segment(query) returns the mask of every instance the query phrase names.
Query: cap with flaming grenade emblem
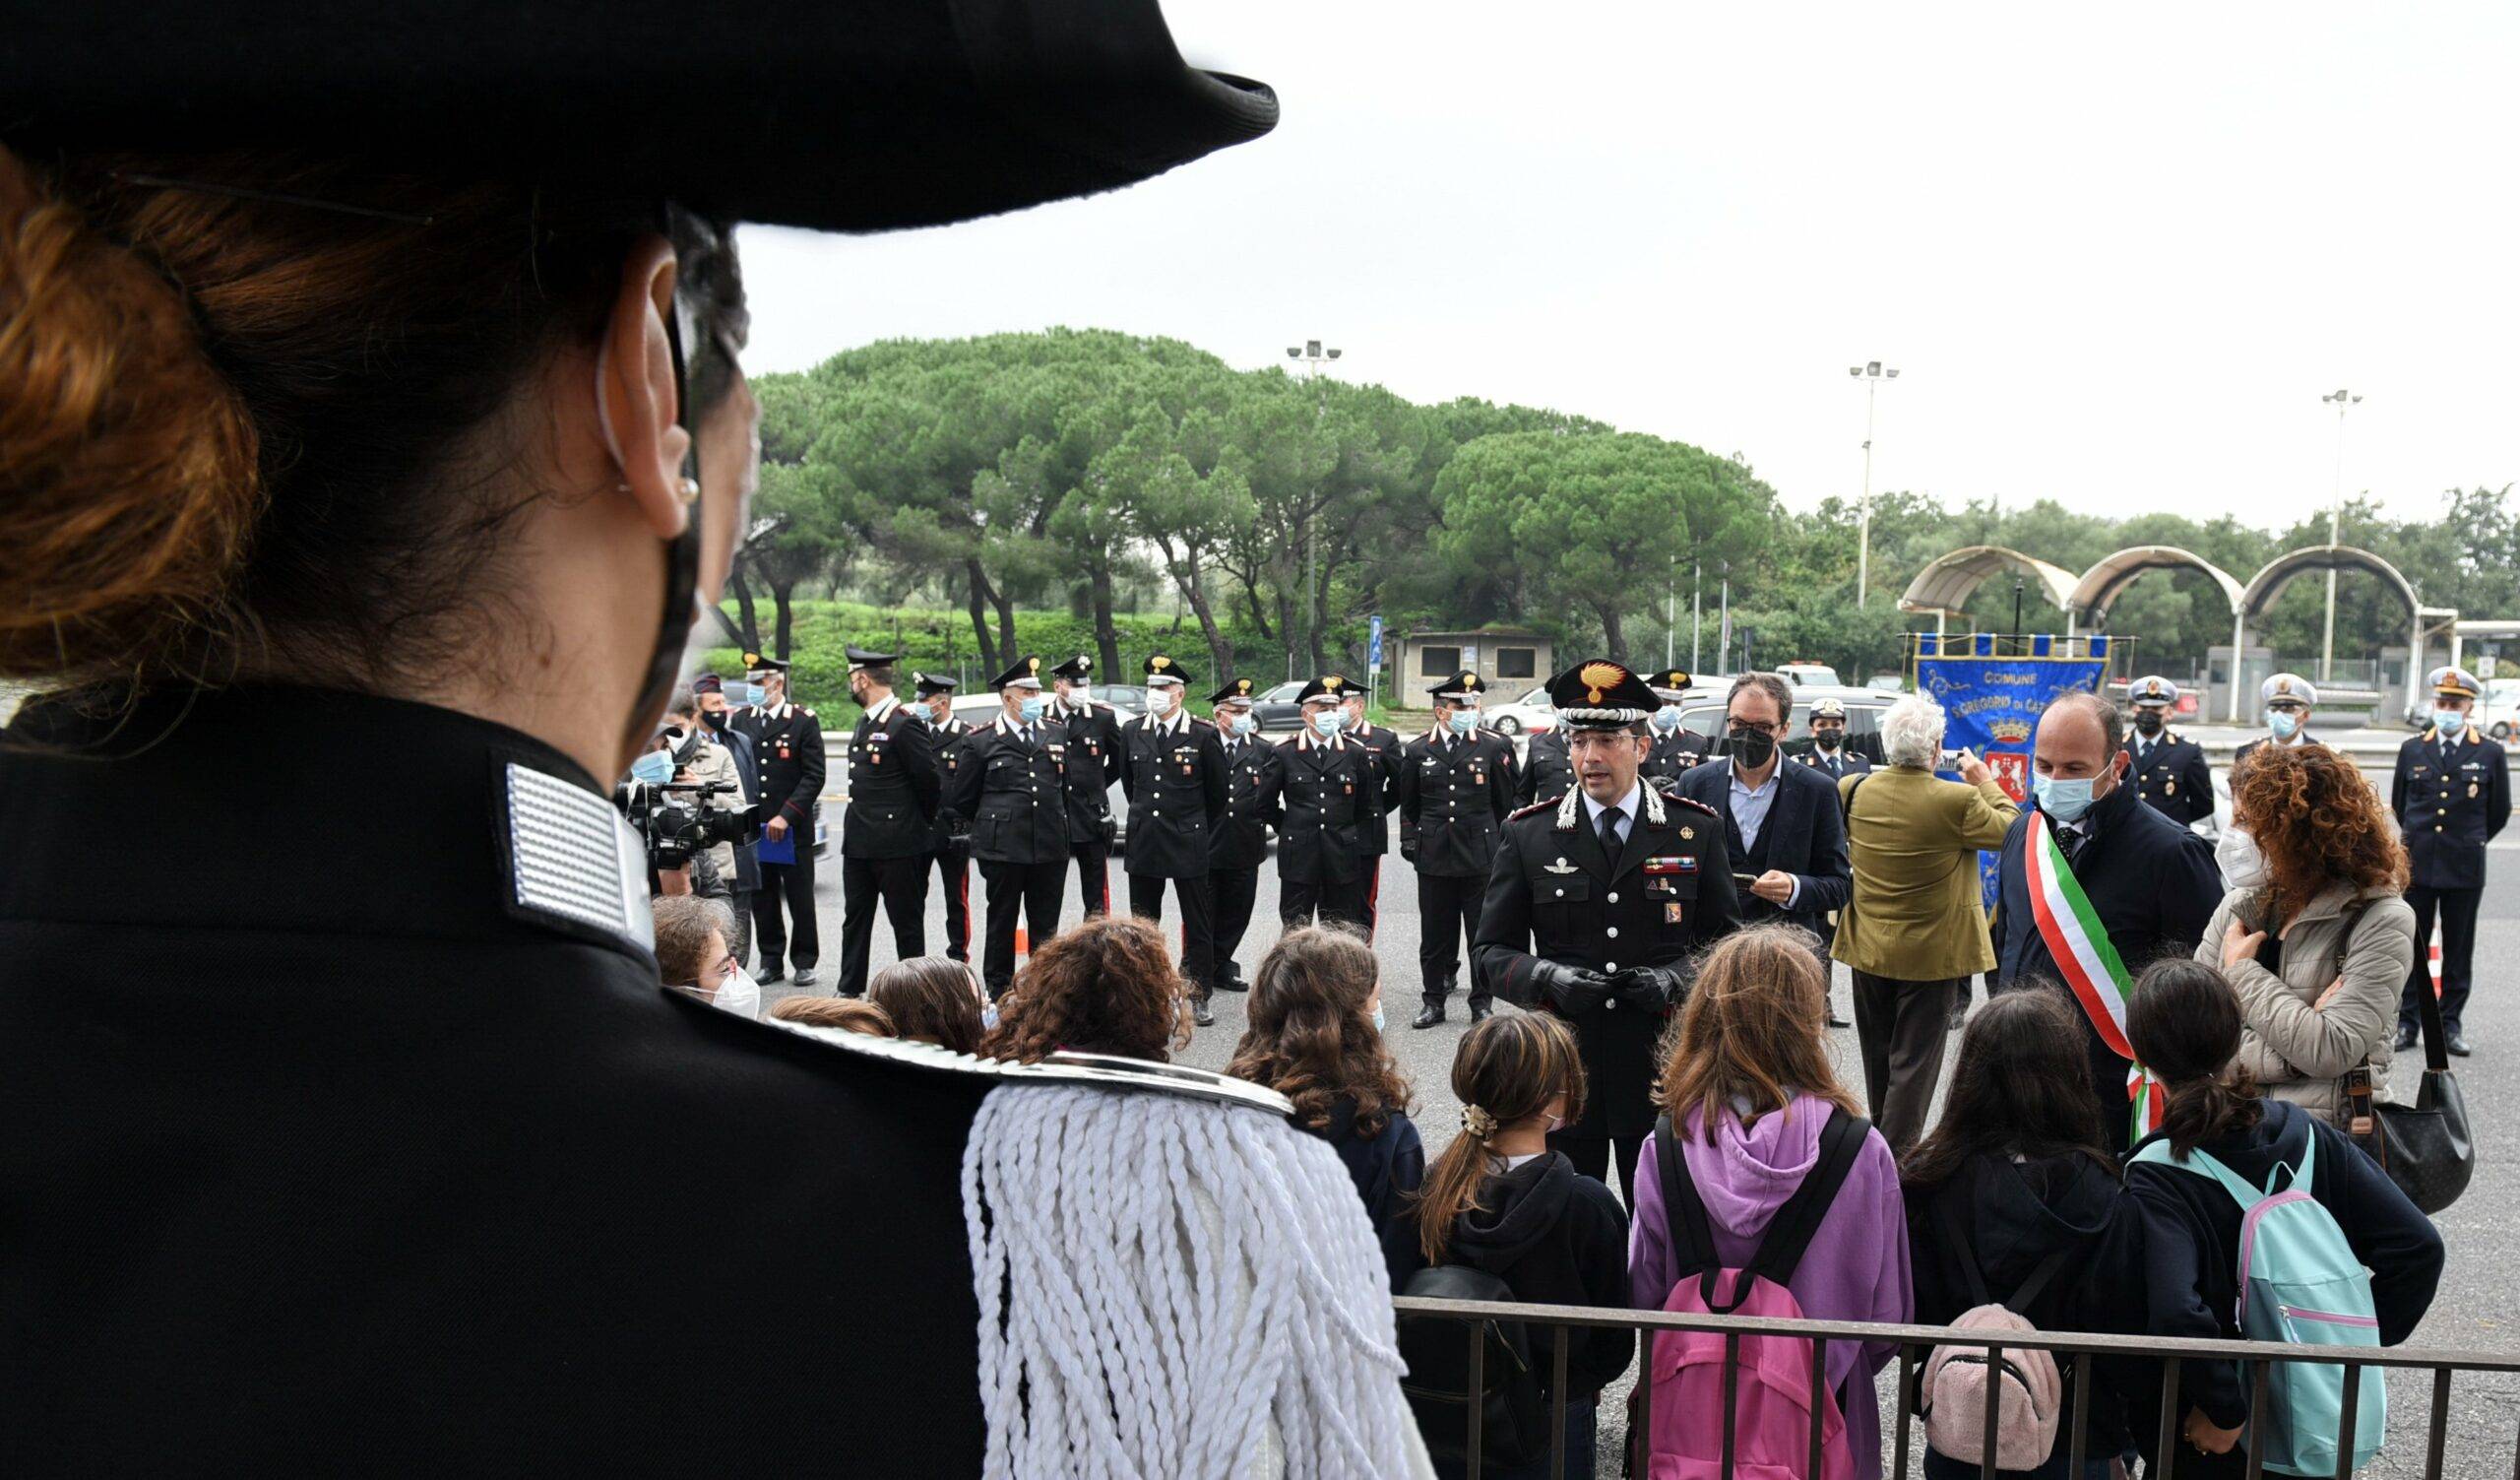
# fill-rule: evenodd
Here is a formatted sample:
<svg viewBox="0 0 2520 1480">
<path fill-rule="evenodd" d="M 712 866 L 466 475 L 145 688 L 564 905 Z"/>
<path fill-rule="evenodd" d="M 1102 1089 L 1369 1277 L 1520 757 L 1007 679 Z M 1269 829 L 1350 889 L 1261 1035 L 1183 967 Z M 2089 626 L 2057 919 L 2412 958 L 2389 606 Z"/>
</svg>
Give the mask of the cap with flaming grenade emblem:
<svg viewBox="0 0 2520 1480">
<path fill-rule="evenodd" d="M 1553 677 L 1548 683 L 1548 695 L 1560 721 L 1571 730 L 1622 730 L 1646 720 L 1661 704 L 1651 685 L 1625 666 L 1604 658 L 1585 661 Z"/>
</svg>

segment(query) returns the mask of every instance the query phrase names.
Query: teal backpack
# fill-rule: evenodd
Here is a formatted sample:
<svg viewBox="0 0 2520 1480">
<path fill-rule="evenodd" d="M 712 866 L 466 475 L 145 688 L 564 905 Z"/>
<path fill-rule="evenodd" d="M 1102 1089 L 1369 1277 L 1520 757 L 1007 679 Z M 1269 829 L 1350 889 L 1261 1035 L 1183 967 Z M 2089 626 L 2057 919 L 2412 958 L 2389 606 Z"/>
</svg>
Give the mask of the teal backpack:
<svg viewBox="0 0 2520 1480">
<path fill-rule="evenodd" d="M 2237 1323 L 2245 1339 L 2306 1345 L 2374 1347 L 2380 1344 L 2369 1277 L 2334 1218 L 2310 1193 L 2317 1141 L 2314 1126 L 2304 1125 L 2305 1142 L 2297 1171 L 2277 1164 L 2261 1190 L 2201 1149 L 2176 1159 L 2165 1138 L 2147 1143 L 2131 1160 L 2171 1166 L 2218 1182 L 2244 1210 L 2236 1265 Z M 2267 1472 L 2303 1476 L 2339 1474 L 2336 1443 L 2344 1408 L 2344 1369 L 2334 1364 L 2276 1362 L 2268 1374 L 2266 1410 L 2249 1415 L 2248 1444 L 2260 1452 Z M 2351 1468 L 2359 1471 L 2378 1453 L 2385 1431 L 2385 1385 L 2381 1368 L 2361 1367 Z"/>
</svg>

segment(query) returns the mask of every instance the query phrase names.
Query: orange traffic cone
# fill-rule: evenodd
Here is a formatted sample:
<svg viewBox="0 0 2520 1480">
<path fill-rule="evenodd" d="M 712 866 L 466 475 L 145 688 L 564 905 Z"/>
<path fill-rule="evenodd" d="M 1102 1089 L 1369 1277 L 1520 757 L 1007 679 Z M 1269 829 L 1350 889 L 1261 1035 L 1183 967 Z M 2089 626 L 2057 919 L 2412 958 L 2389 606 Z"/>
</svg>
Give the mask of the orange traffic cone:
<svg viewBox="0 0 2520 1480">
<path fill-rule="evenodd" d="M 1029 933 L 1026 927 L 1020 924 L 1016 927 L 1014 941 L 1014 952 L 1020 956 L 1029 956 Z"/>
</svg>

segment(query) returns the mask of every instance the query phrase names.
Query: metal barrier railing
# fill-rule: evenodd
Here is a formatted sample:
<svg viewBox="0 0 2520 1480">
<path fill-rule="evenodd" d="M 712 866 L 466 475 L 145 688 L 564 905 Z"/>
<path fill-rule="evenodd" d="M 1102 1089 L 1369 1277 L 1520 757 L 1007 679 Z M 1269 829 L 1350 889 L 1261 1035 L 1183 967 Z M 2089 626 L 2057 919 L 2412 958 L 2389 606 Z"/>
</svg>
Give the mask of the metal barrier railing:
<svg viewBox="0 0 2520 1480">
<path fill-rule="evenodd" d="M 1470 1388 L 1481 1391 L 1488 1322 L 1516 1322 L 1529 1329 L 1626 1328 L 1641 1333 L 1637 1383 L 1650 1382 L 1654 1331 L 1710 1331 L 1726 1335 L 1721 1473 L 1730 1480 L 1734 1468 L 1733 1411 L 1740 1337 L 1751 1334 L 1809 1338 L 1811 1391 L 1822 1392 L 1829 1342 L 1895 1343 L 1900 1353 L 1893 1480 L 1908 1476 L 1914 1383 L 1921 1353 L 1945 1345 L 1985 1352 L 1988 1372 L 2000 1372 L 2003 1352 L 2036 1350 L 2072 1358 L 2072 1410 L 2060 1416 L 2058 1444 L 2069 1447 L 2068 1474 L 2079 1475 L 2087 1456 L 2085 1432 L 2097 1359 L 2158 1362 L 2163 1370 L 2156 1448 L 2145 1480 L 2172 1480 L 2177 1467 L 2179 1363 L 2187 1359 L 2233 1359 L 2248 1365 L 2251 1414 L 2265 1412 L 2270 1362 L 2333 1363 L 2345 1370 L 2335 1480 L 2350 1480 L 2362 1368 L 2427 1371 L 2433 1374 L 2424 1480 L 2441 1480 L 2453 1373 L 2520 1373 L 2520 1356 L 2467 1351 L 2292 1345 L 2286 1343 L 2013 1330 L 1992 1338 L 1983 1329 L 1720 1316 L 1399 1297 L 1394 1301 L 1400 1318 L 1461 1321 L 1468 1334 Z M 1556 1339 L 1550 1388 L 1550 1477 L 1562 1480 L 1564 1468 L 1567 1346 Z M 1980 1474 L 1994 1478 L 2001 1383 L 1989 1383 Z M 1469 1473 L 1480 1475 L 1482 1440 L 1480 1404 L 1468 1404 L 1466 1447 Z M 1821 1409 L 1814 1403 L 1805 1475 L 1821 1473 Z M 1629 1438 L 1631 1447 L 1650 1448 L 1651 1399 L 1636 1405 L 1640 1433 Z M 2245 1475 L 2260 1480 L 2264 1455 L 2250 1444 Z M 2520 1433 L 2515 1433 L 2512 1474 L 2520 1480 Z M 1604 1454 L 1600 1474 L 1615 1474 Z M 2488 1473 L 2468 1465 L 2462 1475 Z"/>
</svg>

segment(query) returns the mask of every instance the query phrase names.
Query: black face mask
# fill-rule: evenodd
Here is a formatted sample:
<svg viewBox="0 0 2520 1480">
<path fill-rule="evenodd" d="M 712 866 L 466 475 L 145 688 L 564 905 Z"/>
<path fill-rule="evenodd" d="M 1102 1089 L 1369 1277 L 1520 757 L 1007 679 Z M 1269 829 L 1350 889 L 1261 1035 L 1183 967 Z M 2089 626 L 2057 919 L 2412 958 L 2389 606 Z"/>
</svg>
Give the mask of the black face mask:
<svg viewBox="0 0 2520 1480">
<path fill-rule="evenodd" d="M 1774 754 L 1776 743 L 1774 737 L 1764 731 L 1729 731 L 1730 752 L 1746 767 L 1753 770 L 1763 767 Z"/>
<path fill-rule="evenodd" d="M 2156 712 L 2147 710 L 2138 712 L 2134 718 L 2135 729 L 2148 736 L 2159 733 L 2164 727 L 2164 717 Z"/>
<path fill-rule="evenodd" d="M 1814 730 L 1813 737 L 1815 745 L 1824 750 L 1834 750 L 1842 743 L 1843 732 L 1832 730 Z"/>
<path fill-rule="evenodd" d="M 700 717 L 703 723 L 712 731 L 723 732 L 727 724 L 727 714 L 724 711 L 702 711 Z"/>
</svg>

